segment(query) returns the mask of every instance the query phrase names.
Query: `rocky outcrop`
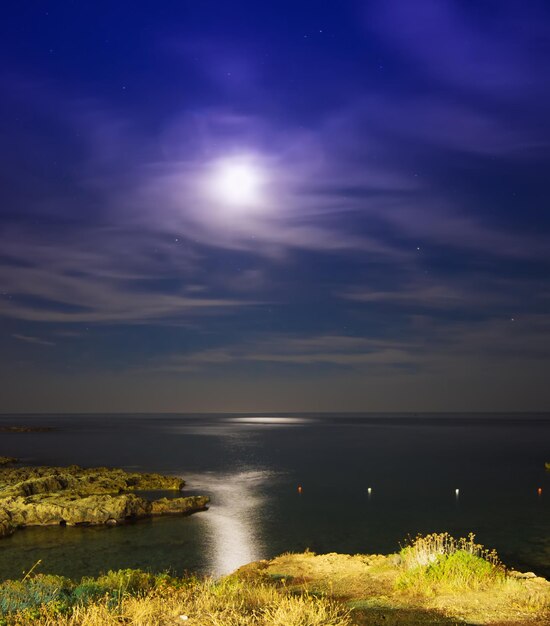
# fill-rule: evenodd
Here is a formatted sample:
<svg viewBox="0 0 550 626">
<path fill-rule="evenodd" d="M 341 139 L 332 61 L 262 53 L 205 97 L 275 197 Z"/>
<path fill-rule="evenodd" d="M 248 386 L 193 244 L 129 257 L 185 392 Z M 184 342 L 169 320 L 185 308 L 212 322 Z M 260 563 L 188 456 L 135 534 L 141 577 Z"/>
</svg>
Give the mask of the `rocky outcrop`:
<svg viewBox="0 0 550 626">
<path fill-rule="evenodd" d="M 11 517 L 8 512 L 0 507 L 0 538 L 7 536 L 12 534 L 16 529 L 11 520 Z"/>
<path fill-rule="evenodd" d="M 64 491 L 70 491 L 82 497 L 89 495 L 124 493 L 130 491 L 136 491 L 181 490 L 185 484 L 184 480 L 179 477 L 150 473 L 127 472 L 121 469 L 107 468 L 103 467 L 95 468 L 84 468 L 75 465 L 66 467 L 0 467 L 0 498 L 12 496 L 26 496 Z"/>
<path fill-rule="evenodd" d="M 150 516 L 152 507 L 150 502 L 133 494 L 128 494 L 112 496 L 108 495 L 99 495 L 80 498 L 59 494 L 37 498 L 28 498 L 18 497 L 5 499 L 1 505 L 8 514 L 12 525 L 16 527 L 21 527 L 35 525 L 102 525 L 113 519 L 119 523 L 125 521 Z"/>
<path fill-rule="evenodd" d="M 210 498 L 203 496 L 190 496 L 188 497 L 174 498 L 172 499 L 164 498 L 156 500 L 152 502 L 152 515 L 164 515 L 185 514 L 199 510 L 205 510 Z"/>
<path fill-rule="evenodd" d="M 64 467 L 0 467 L 0 537 L 13 533 L 17 528 L 40 525 L 114 525 L 155 515 L 174 514 L 184 515 L 205 509 L 209 499 L 204 496 L 177 497 L 172 499 L 164 498 L 152 501 L 131 491 L 179 491 L 185 483 L 181 478 L 157 474 L 130 472 L 118 469 L 100 468 L 81 468 L 77 466 Z"/>
<path fill-rule="evenodd" d="M 12 457 L 0 456 L 0 466 L 9 465 L 13 464 L 18 462 L 18 458 Z"/>
<path fill-rule="evenodd" d="M 35 432 L 51 432 L 57 430 L 53 427 L 49 427 L 27 426 L 5 426 L 0 425 L 0 432 L 28 433 Z"/>
</svg>

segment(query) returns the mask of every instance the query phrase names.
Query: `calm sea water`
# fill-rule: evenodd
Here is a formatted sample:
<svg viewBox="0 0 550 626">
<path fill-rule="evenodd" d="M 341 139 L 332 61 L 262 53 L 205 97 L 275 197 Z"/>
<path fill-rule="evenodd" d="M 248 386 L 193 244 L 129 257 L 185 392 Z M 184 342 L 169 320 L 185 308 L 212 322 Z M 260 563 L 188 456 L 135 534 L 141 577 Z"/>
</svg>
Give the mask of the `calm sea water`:
<svg viewBox="0 0 550 626">
<path fill-rule="evenodd" d="M 210 510 L 185 518 L 162 518 L 114 528 L 28 528 L 0 541 L 0 578 L 17 577 L 41 558 L 41 571 L 79 577 L 117 568 L 138 567 L 153 571 L 194 572 L 222 575 L 251 560 L 268 558 L 285 551 L 387 553 L 395 551 L 407 536 L 443 530 L 459 536 L 473 531 L 481 543 L 496 548 L 506 564 L 550 578 L 550 472 L 545 472 L 544 461 L 550 459 L 550 415 L 165 415 L 150 415 L 0 416 L 0 424 L 56 425 L 57 432 L 21 434 L 0 432 L 0 454 L 17 456 L 32 464 L 58 464 L 103 465 L 176 474 L 187 479 L 187 493 L 207 493 L 212 499 Z"/>
</svg>

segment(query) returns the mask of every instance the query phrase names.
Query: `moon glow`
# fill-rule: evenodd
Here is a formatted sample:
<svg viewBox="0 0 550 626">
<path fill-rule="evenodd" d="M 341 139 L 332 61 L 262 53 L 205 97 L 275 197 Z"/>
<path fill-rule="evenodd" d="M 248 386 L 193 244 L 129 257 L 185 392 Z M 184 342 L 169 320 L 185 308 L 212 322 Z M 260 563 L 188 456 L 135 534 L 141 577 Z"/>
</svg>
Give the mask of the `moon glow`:
<svg viewBox="0 0 550 626">
<path fill-rule="evenodd" d="M 264 181 L 264 175 L 260 168 L 252 162 L 245 159 L 234 158 L 220 161 L 216 165 L 209 186 L 217 201 L 235 208 L 243 207 L 244 208 L 256 206 L 262 201 L 262 188 Z"/>
</svg>

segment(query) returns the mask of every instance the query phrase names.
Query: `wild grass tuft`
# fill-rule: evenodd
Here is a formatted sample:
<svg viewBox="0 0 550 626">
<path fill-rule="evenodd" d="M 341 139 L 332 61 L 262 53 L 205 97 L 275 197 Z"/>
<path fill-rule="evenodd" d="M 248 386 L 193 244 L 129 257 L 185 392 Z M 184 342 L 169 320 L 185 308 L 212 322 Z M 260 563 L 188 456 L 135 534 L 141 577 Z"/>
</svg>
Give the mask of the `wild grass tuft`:
<svg viewBox="0 0 550 626">
<path fill-rule="evenodd" d="M 495 550 L 489 550 L 475 542 L 475 535 L 471 533 L 465 538 L 455 539 L 447 533 L 435 533 L 424 536 L 418 536 L 408 545 L 401 549 L 400 555 L 403 571 L 396 581 L 396 586 L 401 589 L 409 589 L 419 592 L 452 591 L 484 589 L 505 580 L 505 570 Z"/>
<path fill-rule="evenodd" d="M 456 552 L 465 552 L 473 556 L 478 557 L 492 564 L 496 567 L 503 567 L 495 550 L 489 550 L 482 545 L 475 542 L 475 537 L 474 533 L 469 533 L 467 537 L 456 539 L 447 533 L 433 533 L 424 536 L 419 535 L 402 548 L 400 555 L 402 560 L 407 568 L 428 565 L 435 562 L 440 556 L 450 555 Z"/>
<path fill-rule="evenodd" d="M 73 585 L 69 579 L 59 576 L 38 574 L 37 576 L 19 581 L 6 581 L 0 585 L 0 615 L 36 608 L 46 604 L 56 603 L 64 605 L 69 604 L 69 599 Z"/>
</svg>

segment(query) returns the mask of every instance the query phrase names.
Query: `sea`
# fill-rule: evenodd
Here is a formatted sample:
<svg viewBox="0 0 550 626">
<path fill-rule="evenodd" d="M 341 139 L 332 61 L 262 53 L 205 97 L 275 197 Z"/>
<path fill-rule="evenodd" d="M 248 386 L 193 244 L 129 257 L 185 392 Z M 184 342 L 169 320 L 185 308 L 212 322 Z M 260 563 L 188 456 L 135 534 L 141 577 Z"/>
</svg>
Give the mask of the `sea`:
<svg viewBox="0 0 550 626">
<path fill-rule="evenodd" d="M 185 493 L 210 495 L 210 509 L 187 517 L 162 517 L 111 528 L 85 527 L 30 527 L 0 541 L 0 579 L 19 578 L 39 561 L 35 571 L 61 574 L 76 578 L 122 568 L 140 568 L 147 571 L 220 576 L 254 560 L 268 559 L 284 552 L 394 553 L 419 533 L 448 532 L 457 537 L 474 533 L 478 542 L 496 551 L 507 566 L 550 578 L 550 471 L 545 471 L 545 461 L 550 461 L 550 414 L 272 414 L 204 414 L 0 415 L 0 425 L 53 426 L 54 432 L 0 433 L 0 455 L 17 456 L 26 464 L 104 466 L 177 475 L 186 479 Z"/>
</svg>

